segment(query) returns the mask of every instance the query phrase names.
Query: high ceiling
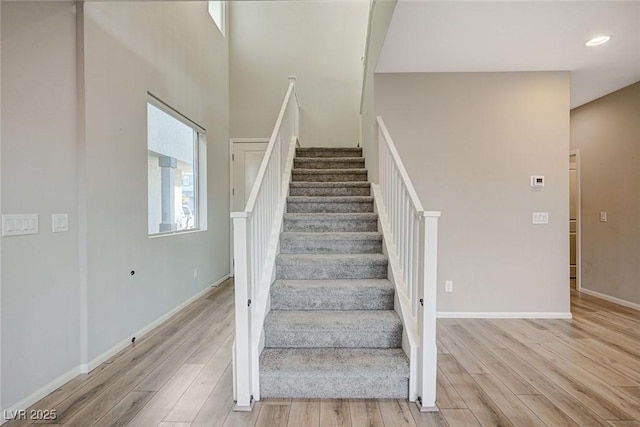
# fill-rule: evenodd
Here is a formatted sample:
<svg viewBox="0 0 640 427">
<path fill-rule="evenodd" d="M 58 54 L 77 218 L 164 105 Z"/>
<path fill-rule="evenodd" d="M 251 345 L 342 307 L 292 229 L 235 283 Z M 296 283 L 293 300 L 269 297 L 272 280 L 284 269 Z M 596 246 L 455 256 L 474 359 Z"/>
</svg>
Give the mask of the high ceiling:
<svg viewBox="0 0 640 427">
<path fill-rule="evenodd" d="M 376 72 L 493 72 L 516 71 L 553 71 L 566 70 L 571 72 L 571 108 L 578 106 L 640 80 L 640 1 L 453 1 L 399 0 L 377 66 Z M 598 35 L 613 35 L 607 44 L 595 47 L 586 47 L 584 42 Z"/>
</svg>

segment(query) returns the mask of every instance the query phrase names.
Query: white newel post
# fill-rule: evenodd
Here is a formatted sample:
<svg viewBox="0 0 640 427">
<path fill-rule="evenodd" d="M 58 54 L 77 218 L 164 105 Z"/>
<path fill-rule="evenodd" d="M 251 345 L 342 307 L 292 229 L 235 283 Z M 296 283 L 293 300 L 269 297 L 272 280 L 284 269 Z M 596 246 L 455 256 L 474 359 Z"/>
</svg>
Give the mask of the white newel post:
<svg viewBox="0 0 640 427">
<path fill-rule="evenodd" d="M 436 332 L 436 309 L 437 287 L 437 256 L 438 222 L 441 212 L 427 212 L 421 212 L 420 231 L 419 278 L 419 296 L 422 306 L 419 312 L 419 325 L 420 347 L 419 380 L 420 400 L 416 402 L 422 412 L 437 411 L 436 398 L 437 355 Z"/>
<path fill-rule="evenodd" d="M 231 214 L 233 221 L 235 275 L 234 279 L 235 299 L 235 339 L 236 403 L 234 410 L 239 411 L 251 411 L 253 404 L 252 394 L 250 328 L 251 317 L 250 296 L 249 292 L 250 286 L 249 280 L 250 262 L 249 240 L 250 232 L 249 215 L 245 212 L 234 212 Z"/>
</svg>

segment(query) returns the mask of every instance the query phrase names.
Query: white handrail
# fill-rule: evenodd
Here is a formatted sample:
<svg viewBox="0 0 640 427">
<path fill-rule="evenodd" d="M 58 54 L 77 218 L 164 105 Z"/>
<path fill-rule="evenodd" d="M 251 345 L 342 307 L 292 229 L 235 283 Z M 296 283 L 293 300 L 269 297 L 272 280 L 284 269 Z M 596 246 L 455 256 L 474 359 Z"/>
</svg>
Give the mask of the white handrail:
<svg viewBox="0 0 640 427">
<path fill-rule="evenodd" d="M 396 287 L 401 314 L 408 340 L 406 349 L 410 359 L 410 400 L 417 401 L 422 411 L 435 410 L 437 360 L 436 327 L 437 245 L 439 211 L 425 211 L 420 201 L 381 116 L 377 117 L 379 161 L 379 183 L 372 185 L 389 259 L 390 276 Z"/>
<path fill-rule="evenodd" d="M 241 212 L 232 212 L 234 244 L 235 328 L 235 339 L 233 351 L 233 369 L 235 410 L 251 410 L 254 400 L 259 400 L 259 365 L 260 339 L 267 310 L 268 296 L 275 267 L 275 260 L 278 248 L 278 240 L 281 229 L 296 145 L 298 141 L 299 107 L 295 90 L 295 77 L 289 77 L 290 83 L 281 109 L 245 209 Z"/>
</svg>

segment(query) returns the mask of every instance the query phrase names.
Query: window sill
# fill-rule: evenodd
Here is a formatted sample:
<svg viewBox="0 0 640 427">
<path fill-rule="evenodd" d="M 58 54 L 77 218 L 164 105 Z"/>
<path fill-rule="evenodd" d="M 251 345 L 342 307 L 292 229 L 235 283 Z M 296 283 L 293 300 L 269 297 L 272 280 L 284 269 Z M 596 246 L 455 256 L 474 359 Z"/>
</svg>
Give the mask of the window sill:
<svg viewBox="0 0 640 427">
<path fill-rule="evenodd" d="M 197 229 L 193 229 L 185 230 L 160 233 L 153 234 L 148 236 L 149 239 L 153 239 L 172 236 L 189 234 L 193 234 L 207 231 L 207 229 L 203 229 L 199 228 Z"/>
</svg>

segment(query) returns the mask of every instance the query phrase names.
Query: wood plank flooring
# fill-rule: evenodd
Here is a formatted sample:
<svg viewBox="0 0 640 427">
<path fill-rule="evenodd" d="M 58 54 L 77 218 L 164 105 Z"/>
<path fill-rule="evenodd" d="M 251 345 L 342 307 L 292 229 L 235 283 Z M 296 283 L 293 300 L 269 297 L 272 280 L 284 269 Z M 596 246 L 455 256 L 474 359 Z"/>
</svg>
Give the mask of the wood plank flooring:
<svg viewBox="0 0 640 427">
<path fill-rule="evenodd" d="M 420 413 L 414 404 L 400 400 L 324 400 L 268 399 L 256 403 L 253 412 L 233 412 L 230 354 L 233 338 L 233 283 L 229 280 L 183 310 L 87 375 L 79 376 L 28 409 L 57 410 L 56 421 L 12 420 L 6 427 L 55 425 L 74 426 L 140 426 L 144 427 L 249 426 L 263 427 L 346 426 L 390 427 L 395 426 L 550 426 L 581 426 L 640 427 L 640 312 L 571 291 L 573 320 L 500 320 L 442 319 L 438 321 L 438 413 Z"/>
</svg>

